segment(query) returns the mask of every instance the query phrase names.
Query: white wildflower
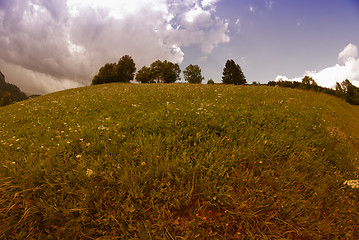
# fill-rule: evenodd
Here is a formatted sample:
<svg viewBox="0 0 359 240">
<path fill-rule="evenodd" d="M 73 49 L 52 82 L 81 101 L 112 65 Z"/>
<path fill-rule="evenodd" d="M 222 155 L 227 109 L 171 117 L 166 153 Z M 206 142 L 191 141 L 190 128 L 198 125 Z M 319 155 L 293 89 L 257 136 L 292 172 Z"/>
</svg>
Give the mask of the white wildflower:
<svg viewBox="0 0 359 240">
<path fill-rule="evenodd" d="M 108 130 L 108 128 L 102 125 L 98 127 L 98 130 L 104 131 L 102 130 Z"/>
<path fill-rule="evenodd" d="M 92 170 L 88 168 L 86 172 L 86 176 L 89 177 L 94 174 L 93 170 Z"/>
<path fill-rule="evenodd" d="M 347 185 L 353 188 L 359 188 L 359 180 L 346 180 L 344 183 L 344 185 Z"/>
</svg>

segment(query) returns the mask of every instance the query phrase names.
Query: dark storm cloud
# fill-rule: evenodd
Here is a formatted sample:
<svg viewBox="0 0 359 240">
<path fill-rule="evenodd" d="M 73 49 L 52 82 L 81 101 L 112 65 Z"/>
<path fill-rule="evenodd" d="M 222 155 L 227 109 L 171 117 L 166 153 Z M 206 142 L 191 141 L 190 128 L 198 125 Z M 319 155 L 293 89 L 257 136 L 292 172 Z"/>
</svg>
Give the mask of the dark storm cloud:
<svg viewBox="0 0 359 240">
<path fill-rule="evenodd" d="M 16 68 L 19 72 L 23 68 L 23 81 L 39 81 L 43 92 L 53 91 L 53 86 L 60 86 L 63 82 L 63 89 L 71 86 L 88 85 L 92 77 L 104 63 L 117 61 L 121 56 L 128 54 L 132 56 L 139 68 L 157 59 L 165 59 L 179 63 L 183 61 L 184 54 L 181 47 L 191 45 L 199 45 L 204 54 L 208 54 L 220 43 L 230 41 L 227 34 L 228 22 L 215 16 L 215 1 L 203 1 L 197 0 L 175 1 L 159 0 L 155 1 L 141 0 L 134 2 L 122 0 L 115 1 L 105 0 L 101 1 L 57 0 L 20 0 L 6 1 L 0 0 L 0 57 L 3 63 L 0 67 L 3 72 Z M 36 76 L 29 77 L 29 72 L 33 72 Z M 48 82 L 49 87 L 42 83 Z M 40 86 L 37 82 L 33 86 Z M 178 22 L 174 23 L 175 18 Z"/>
</svg>

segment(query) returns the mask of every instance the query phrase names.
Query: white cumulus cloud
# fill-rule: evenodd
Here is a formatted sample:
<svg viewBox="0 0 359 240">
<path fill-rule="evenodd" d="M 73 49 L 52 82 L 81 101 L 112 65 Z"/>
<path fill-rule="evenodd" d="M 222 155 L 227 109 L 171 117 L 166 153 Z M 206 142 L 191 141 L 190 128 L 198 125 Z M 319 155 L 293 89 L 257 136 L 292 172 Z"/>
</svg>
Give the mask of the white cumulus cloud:
<svg viewBox="0 0 359 240">
<path fill-rule="evenodd" d="M 351 81 L 355 85 L 359 87 L 359 68 L 358 47 L 350 43 L 338 54 L 338 59 L 339 63 L 333 66 L 317 71 L 307 71 L 301 76 L 294 78 L 289 78 L 285 76 L 279 75 L 276 77 L 276 81 L 281 80 L 279 79 L 290 81 L 299 81 L 305 76 L 310 76 L 316 81 L 319 86 L 330 88 L 334 88 L 337 82 L 341 83 L 343 81 L 347 79 Z"/>
<path fill-rule="evenodd" d="M 216 5 L 220 0 L 139 0 L 135 1 L 121 0 L 90 0 L 86 1 L 78 0 L 13 0 L 0 2 L 0 59 L 2 63 L 0 69 L 11 82 L 10 75 L 16 76 L 22 79 L 13 79 L 25 92 L 45 93 L 75 86 L 88 85 L 91 81 L 93 76 L 104 63 L 117 61 L 122 56 L 126 54 L 132 56 L 138 69 L 158 59 L 181 63 L 184 57 L 183 46 L 197 45 L 205 56 L 221 43 L 229 42 L 228 27 L 228 21 L 216 16 Z M 17 74 L 9 73 L 16 68 Z"/>
<path fill-rule="evenodd" d="M 350 43 L 350 44 L 347 45 L 342 52 L 340 52 L 338 56 L 338 60 L 342 63 L 345 63 L 351 60 L 351 59 L 355 59 L 358 55 L 358 50 L 357 46 L 354 45 Z"/>
</svg>

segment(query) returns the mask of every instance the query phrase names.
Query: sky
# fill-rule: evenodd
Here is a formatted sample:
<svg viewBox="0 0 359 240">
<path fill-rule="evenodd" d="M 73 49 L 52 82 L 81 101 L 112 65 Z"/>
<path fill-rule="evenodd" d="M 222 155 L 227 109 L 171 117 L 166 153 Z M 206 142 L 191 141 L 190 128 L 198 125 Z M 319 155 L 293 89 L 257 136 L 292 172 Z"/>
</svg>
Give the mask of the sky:
<svg viewBox="0 0 359 240">
<path fill-rule="evenodd" d="M 166 60 L 180 64 L 182 71 L 190 64 L 200 65 L 206 83 L 209 78 L 221 83 L 223 69 L 226 61 L 232 59 L 240 65 L 248 83 L 256 82 L 263 83 L 280 79 L 300 81 L 306 75 L 313 77 L 319 86 L 334 87 L 335 83 L 349 79 L 354 85 L 359 86 L 359 0 L 197 0 L 4 0 L 0 0 L 0 70 L 6 77 L 6 81 L 17 85 L 23 91 L 30 94 L 44 94 L 65 89 L 90 85 L 93 77 L 105 63 L 116 62 L 124 55 L 130 55 L 134 60 L 138 71 L 143 66 L 148 66 L 156 60 Z"/>
</svg>

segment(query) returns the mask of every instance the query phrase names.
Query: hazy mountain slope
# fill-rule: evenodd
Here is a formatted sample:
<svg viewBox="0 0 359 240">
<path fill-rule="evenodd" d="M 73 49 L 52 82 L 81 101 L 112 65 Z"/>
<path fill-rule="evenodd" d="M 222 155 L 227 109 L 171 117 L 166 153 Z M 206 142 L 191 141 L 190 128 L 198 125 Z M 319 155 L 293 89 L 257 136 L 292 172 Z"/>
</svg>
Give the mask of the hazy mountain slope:
<svg viewBox="0 0 359 240">
<path fill-rule="evenodd" d="M 28 98 L 25 93 L 24 93 L 15 85 L 4 82 L 6 81 L 2 79 L 0 79 L 0 99 L 5 92 L 8 92 L 12 95 L 11 96 L 12 101 L 20 101 L 28 99 Z"/>
</svg>

